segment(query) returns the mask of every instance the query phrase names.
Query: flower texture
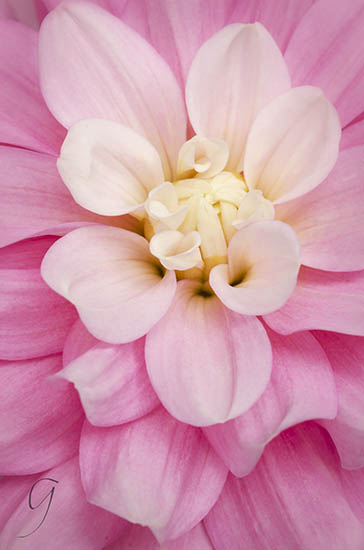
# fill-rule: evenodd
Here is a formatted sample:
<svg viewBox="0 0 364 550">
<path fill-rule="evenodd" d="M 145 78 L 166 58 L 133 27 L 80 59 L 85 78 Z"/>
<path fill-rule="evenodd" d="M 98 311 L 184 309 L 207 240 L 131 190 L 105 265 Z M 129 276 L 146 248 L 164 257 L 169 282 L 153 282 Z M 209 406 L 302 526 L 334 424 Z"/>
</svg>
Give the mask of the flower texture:
<svg viewBox="0 0 364 550">
<path fill-rule="evenodd" d="M 364 123 L 364 1 L 350 0 L 349 6 L 332 0 L 212 0 L 69 1 L 42 0 L 28 16 L 4 2 L 0 14 L 34 25 L 35 10 L 43 20 L 39 32 L 9 19 L 1 18 L 0 162 L 2 194 L 1 212 L 0 411 L 0 493 L 2 500 L 0 547 L 6 549 L 39 548 L 101 550 L 269 550 L 276 548 L 291 550 L 361 550 L 364 546 L 364 270 Z"/>
</svg>

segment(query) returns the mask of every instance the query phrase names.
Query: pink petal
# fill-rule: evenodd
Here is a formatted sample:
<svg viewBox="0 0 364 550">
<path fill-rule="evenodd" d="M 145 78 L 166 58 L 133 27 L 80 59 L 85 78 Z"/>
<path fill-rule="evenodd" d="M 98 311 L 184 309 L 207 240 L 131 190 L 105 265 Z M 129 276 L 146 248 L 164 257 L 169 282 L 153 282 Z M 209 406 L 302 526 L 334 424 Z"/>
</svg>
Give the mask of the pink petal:
<svg viewBox="0 0 364 550">
<path fill-rule="evenodd" d="M 250 189 L 256 188 L 262 190 L 265 197 L 273 202 L 282 202 L 300 196 L 317 186 L 329 173 L 337 160 L 338 148 L 341 132 L 337 113 L 319 89 L 307 86 L 301 86 L 281 95 L 269 104 L 258 116 L 253 125 L 248 139 L 244 163 L 244 175 Z"/>
<path fill-rule="evenodd" d="M 46 238 L 27 241 L 26 245 L 29 249 L 29 254 L 32 258 L 30 265 L 19 266 L 19 255 L 24 253 L 25 243 L 15 244 L 0 250 L 0 286 L 2 290 L 2 297 L 0 307 L 0 358 L 9 360 L 24 359 L 52 354 L 61 351 L 67 334 L 77 315 L 73 307 L 47 287 L 40 275 L 39 267 L 43 256 L 54 240 Z"/>
<path fill-rule="evenodd" d="M 62 550 L 66 549 L 89 550 L 99 550 L 112 541 L 117 540 L 128 526 L 126 521 L 87 502 L 81 484 L 77 457 L 41 475 L 30 496 L 34 511 L 29 507 L 29 493 L 35 483 L 29 479 L 26 494 L 11 516 L 0 536 L 0 547 L 15 550 L 38 550 L 43 549 Z M 50 509 L 46 515 L 48 504 Z"/>
<path fill-rule="evenodd" d="M 227 167 L 240 173 L 243 167 L 244 150 L 249 130 L 258 112 L 275 97 L 290 87 L 289 75 L 280 51 L 265 28 L 261 24 L 249 25 L 234 24 L 222 29 L 204 44 L 197 54 L 191 66 L 186 87 L 186 100 L 191 123 L 196 133 L 212 138 L 222 139 L 228 143 L 230 155 Z"/>
<path fill-rule="evenodd" d="M 39 24 L 35 4 L 33 0 L 27 1 L 20 4 L 18 0 L 0 0 L 0 17 L 11 19 L 18 21 L 35 29 L 39 28 Z"/>
<path fill-rule="evenodd" d="M 276 549 L 303 550 L 341 549 L 360 550 L 364 543 L 364 527 L 353 514 L 347 501 L 339 480 L 339 466 L 331 441 L 319 427 L 306 424 L 285 432 L 270 443 L 253 473 L 247 477 L 240 479 L 230 475 L 217 503 L 205 519 L 206 528 L 214 546 L 220 550 L 240 549 L 242 540 L 245 548 L 260 550 Z"/>
<path fill-rule="evenodd" d="M 1 533 L 8 520 L 23 499 L 28 493 L 29 489 L 39 476 L 37 475 L 33 475 L 29 476 L 16 476 L 2 477 L 0 481 L 0 501 L 7 504 L 0 507 L 0 533 Z"/>
<path fill-rule="evenodd" d="M 352 469 L 364 467 L 364 405 L 363 401 L 364 379 L 364 338 L 325 332 L 314 332 L 316 337 L 325 351 L 333 368 L 338 397 L 338 414 L 334 420 L 325 420 L 320 422 L 329 432 L 336 446 L 344 468 Z"/>
<path fill-rule="evenodd" d="M 237 22 L 252 23 L 258 21 L 264 25 L 277 43 L 282 52 L 285 50 L 289 39 L 294 31 L 301 18 L 312 4 L 315 0 L 301 0 L 297 3 L 290 0 L 276 0 L 273 2 L 270 0 L 246 0 L 243 2 L 234 2 L 234 9 L 229 19 L 230 22 Z"/>
<path fill-rule="evenodd" d="M 49 112 L 40 93 L 38 81 L 37 50 L 37 34 L 31 29 L 12 21 L 0 20 L 0 79 L 2 83 L 0 90 L 0 103 L 1 107 L 0 120 L 0 143 L 6 143 L 41 151 L 53 153 L 58 151 L 65 132 Z"/>
<path fill-rule="evenodd" d="M 129 128 L 115 122 L 97 119 L 84 119 L 71 127 L 63 144 L 57 166 L 63 180 L 77 203 L 91 211 L 108 216 L 125 214 L 133 211 L 144 204 L 148 196 L 149 190 L 162 184 L 164 180 L 161 162 L 158 154 L 154 147 L 141 136 Z"/>
<path fill-rule="evenodd" d="M 364 119 L 357 122 L 352 124 L 351 124 L 344 129 L 342 134 L 342 138 L 340 144 L 342 150 L 347 148 L 354 147 L 357 145 L 364 145 Z"/>
<path fill-rule="evenodd" d="M 109 428 L 96 428 L 86 423 L 81 439 L 80 456 L 83 483 L 88 500 L 127 519 L 131 522 L 149 526 L 159 541 L 179 537 L 196 525 L 206 514 L 216 501 L 226 478 L 226 470 L 199 430 L 185 424 L 180 423 L 167 414 L 164 409 L 160 408 L 145 417 L 121 426 Z"/>
<path fill-rule="evenodd" d="M 153 386 L 163 404 L 173 416 L 182 421 L 197 426 L 205 426 L 228 420 L 242 414 L 257 400 L 264 390 L 269 380 L 271 369 L 271 352 L 269 340 L 260 322 L 254 317 L 241 316 L 227 309 L 214 296 L 204 297 L 200 292 L 200 288 L 197 283 L 185 280 L 178 283 L 176 297 L 169 311 L 146 337 L 146 360 L 148 372 Z"/>
<path fill-rule="evenodd" d="M 62 356 L 58 354 L 43 358 L 13 362 L 0 361 L 0 400 L 2 405 L 0 412 L 0 474 L 13 475 L 35 473 L 54 466 L 74 455 L 78 449 L 80 433 L 83 419 L 83 413 L 76 393 L 70 385 L 48 378 L 62 367 Z"/>
<path fill-rule="evenodd" d="M 127 530 L 118 541 L 106 547 L 105 550 L 214 550 L 214 549 L 204 527 L 202 521 L 184 535 L 173 540 L 168 540 L 160 545 L 149 529 L 139 525 L 131 524 Z"/>
<path fill-rule="evenodd" d="M 280 310 L 265 316 L 265 320 L 272 329 L 283 334 L 289 334 L 303 330 L 320 329 L 356 335 L 364 335 L 364 271 L 344 273 L 331 273 L 302 267 L 299 275 L 295 292 L 287 303 Z"/>
<path fill-rule="evenodd" d="M 56 159 L 40 153 L 9 147 L 0 147 L 0 166 L 2 177 L 0 184 L 1 193 L 0 212 L 0 246 L 4 246 L 18 240 L 36 235 L 42 232 L 50 234 L 61 234 L 67 232 L 67 224 L 82 224 L 96 222 L 105 223 L 105 219 L 81 208 L 76 204 L 59 176 L 56 166 Z M 122 225 L 122 218 L 110 218 L 106 223 Z"/>
<path fill-rule="evenodd" d="M 337 412 L 337 399 L 335 383 L 329 362 L 321 347 L 309 332 L 283 337 L 268 330 L 273 350 L 273 364 L 271 380 L 267 388 L 259 400 L 243 415 L 224 424 L 219 424 L 204 429 L 204 433 L 216 451 L 236 477 L 247 475 L 254 468 L 264 449 L 265 445 L 279 433 L 289 427 L 303 421 L 316 418 L 334 418 Z"/>
<path fill-rule="evenodd" d="M 364 5 L 362 0 L 352 0 L 348 6 L 339 0 L 322 0 L 315 3 L 302 19 L 295 31 L 290 41 L 285 55 L 290 71 L 294 85 L 310 84 L 320 87 L 338 110 L 343 127 L 351 121 L 364 110 L 364 44 L 362 38 L 362 31 L 364 23 Z"/>
<path fill-rule="evenodd" d="M 78 229 L 68 234 L 53 245 L 44 258 L 41 269 L 43 277 L 50 287 L 73 303 L 77 308 L 82 320 L 93 336 L 110 343 L 123 343 L 132 341 L 146 334 L 151 328 L 167 311 L 173 298 L 177 281 L 173 271 L 168 271 L 162 275 L 160 266 L 149 252 L 148 242 L 139 235 L 117 228 L 96 225 Z"/>
<path fill-rule="evenodd" d="M 299 243 L 294 232 L 289 226 L 278 221 L 263 221 L 252 223 L 239 230 L 231 239 L 228 249 L 228 265 L 222 263 L 211 270 L 209 282 L 216 294 L 227 307 L 242 314 L 249 315 L 260 315 L 277 309 L 285 303 L 294 290 L 299 266 Z"/>
<path fill-rule="evenodd" d="M 337 164 L 329 176 L 320 186 L 304 196 L 276 207 L 276 217 L 292 226 L 296 232 L 301 244 L 301 262 L 305 265 L 319 269 L 334 271 L 348 271 L 364 269 L 364 241 L 363 237 L 364 223 L 364 190 L 363 183 L 364 161 L 364 146 L 344 150 L 340 153 Z"/>
<path fill-rule="evenodd" d="M 113 426 L 134 420 L 148 413 L 160 403 L 151 386 L 145 366 L 144 353 L 144 338 L 128 344 L 120 345 L 106 344 L 95 339 L 89 334 L 79 320 L 74 326 L 66 342 L 67 356 L 72 346 L 72 353 L 77 356 L 58 374 L 74 384 L 79 393 L 84 410 L 89 421 L 96 426 Z M 79 355 L 76 355 L 78 351 L 76 341 L 80 347 Z M 94 340 L 88 348 L 90 338 Z M 87 345 L 88 349 L 84 350 L 84 345 Z M 67 344 L 70 339 L 73 344 Z"/>
<path fill-rule="evenodd" d="M 42 91 L 49 107 L 59 121 L 67 127 L 82 119 L 93 117 L 117 121 L 130 127 L 147 138 L 159 152 L 167 180 L 173 174 L 179 149 L 185 139 L 186 121 L 182 94 L 168 66 L 145 41 L 132 30 L 116 18 L 96 6 L 80 2 L 64 4 L 48 15 L 42 25 L 40 33 L 40 72 Z"/>
<path fill-rule="evenodd" d="M 350 471 L 343 469 L 341 471 L 341 478 L 346 497 L 349 503 L 352 510 L 359 520 L 364 524 L 364 500 L 363 496 L 364 494 L 364 469 L 362 468 L 359 470 L 354 471 Z"/>
</svg>

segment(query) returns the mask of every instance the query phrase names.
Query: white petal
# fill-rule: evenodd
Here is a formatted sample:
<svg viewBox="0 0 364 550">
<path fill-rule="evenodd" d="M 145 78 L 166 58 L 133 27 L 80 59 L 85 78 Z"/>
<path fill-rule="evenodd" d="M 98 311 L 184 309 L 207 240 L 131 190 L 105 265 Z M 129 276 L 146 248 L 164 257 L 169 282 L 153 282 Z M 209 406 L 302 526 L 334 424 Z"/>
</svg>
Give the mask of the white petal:
<svg viewBox="0 0 364 550">
<path fill-rule="evenodd" d="M 209 139 L 205 137 L 196 135 L 182 146 L 179 153 L 178 160 L 177 174 L 180 176 L 192 170 L 198 173 L 203 177 L 213 177 L 225 168 L 229 155 L 229 151 L 227 143 L 221 140 L 213 139 Z"/>
<path fill-rule="evenodd" d="M 201 256 L 199 248 L 201 241 L 201 237 L 197 231 L 193 231 L 185 235 L 178 231 L 167 230 L 158 233 L 150 240 L 150 250 L 153 255 L 159 258 L 160 262 L 166 269 L 173 270 L 186 270 L 195 266 L 201 262 Z"/>
</svg>

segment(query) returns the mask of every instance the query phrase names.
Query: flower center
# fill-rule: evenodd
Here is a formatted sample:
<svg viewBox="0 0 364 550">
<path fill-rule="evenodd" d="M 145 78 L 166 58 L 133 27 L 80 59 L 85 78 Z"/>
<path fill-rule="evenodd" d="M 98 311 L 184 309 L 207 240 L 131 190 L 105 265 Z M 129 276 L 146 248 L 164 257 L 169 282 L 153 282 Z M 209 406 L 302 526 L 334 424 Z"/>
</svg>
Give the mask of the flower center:
<svg viewBox="0 0 364 550">
<path fill-rule="evenodd" d="M 227 262 L 227 246 L 234 233 L 252 221 L 274 218 L 274 208 L 272 203 L 264 197 L 260 190 L 249 190 L 242 175 L 224 170 L 229 152 L 225 142 L 195 136 L 183 145 L 179 154 L 177 179 L 173 182 L 165 182 L 151 191 L 145 205 L 145 237 L 150 240 L 150 250 L 160 261 L 165 268 L 184 271 L 196 268 L 201 271 L 206 279 L 211 268 L 218 264 Z"/>
</svg>

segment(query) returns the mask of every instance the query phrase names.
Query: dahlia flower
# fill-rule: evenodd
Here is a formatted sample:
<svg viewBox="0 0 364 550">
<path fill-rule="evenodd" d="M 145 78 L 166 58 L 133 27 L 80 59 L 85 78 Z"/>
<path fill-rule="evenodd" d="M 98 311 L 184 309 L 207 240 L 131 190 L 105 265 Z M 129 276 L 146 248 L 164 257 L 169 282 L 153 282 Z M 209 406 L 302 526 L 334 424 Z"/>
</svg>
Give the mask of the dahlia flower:
<svg viewBox="0 0 364 550">
<path fill-rule="evenodd" d="M 2 87 L 0 91 L 1 248 L 0 365 L 0 443 L 1 549 L 154 550 L 323 550 L 362 550 L 364 546 L 364 255 L 363 224 L 364 124 L 364 1 L 302 0 L 191 0 L 69 1 L 38 1 L 39 32 L 13 19 L 35 26 L 35 11 L 13 11 L 11 1 L 0 5 Z"/>
</svg>

